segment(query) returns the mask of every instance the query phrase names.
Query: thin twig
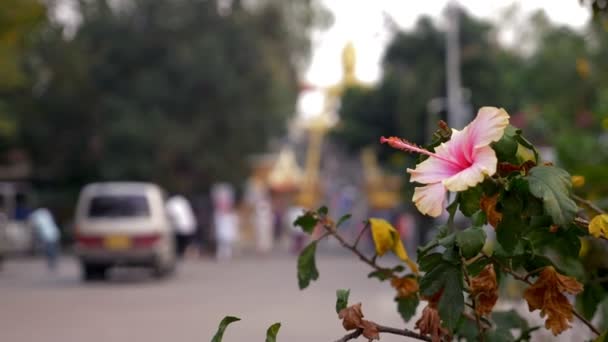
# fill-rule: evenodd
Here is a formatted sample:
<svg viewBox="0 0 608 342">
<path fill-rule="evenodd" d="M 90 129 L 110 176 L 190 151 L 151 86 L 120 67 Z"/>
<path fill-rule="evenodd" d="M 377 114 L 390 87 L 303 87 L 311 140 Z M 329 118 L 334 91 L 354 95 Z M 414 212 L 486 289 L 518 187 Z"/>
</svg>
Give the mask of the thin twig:
<svg viewBox="0 0 608 342">
<path fill-rule="evenodd" d="M 591 322 L 590 322 L 584 317 L 579 313 L 576 310 L 572 309 L 572 313 L 580 320 L 586 325 L 597 335 L 601 335 L 601 332 L 594 327 Z"/>
<path fill-rule="evenodd" d="M 529 285 L 534 284 L 524 276 L 522 276 L 517 273 L 510 268 L 503 266 L 500 261 L 495 258 L 484 253 L 484 256 L 499 265 L 503 270 L 505 272 L 509 274 L 514 278 L 518 280 L 523 281 Z M 596 327 L 573 308 L 571 310 L 574 315 L 588 327 L 592 331 L 599 336 L 601 333 Z"/>
<path fill-rule="evenodd" d="M 357 248 L 358 244 L 360 241 L 365 232 L 369 229 L 370 225 L 368 221 L 358 235 L 353 245 L 353 248 Z"/>
<path fill-rule="evenodd" d="M 589 225 L 590 223 L 587 219 L 579 217 L 575 217 L 574 222 L 576 225 L 583 229 L 587 232 L 589 232 Z M 608 238 L 602 235 L 600 235 L 599 238 L 604 240 L 608 240 Z"/>
<path fill-rule="evenodd" d="M 529 278 L 530 278 L 538 273 L 544 269 L 544 267 L 541 267 L 527 273 L 524 277 L 524 279 L 529 280 Z"/>
<path fill-rule="evenodd" d="M 352 245 L 345 241 L 343 237 L 339 234 L 330 226 L 324 225 L 324 227 L 330 235 L 334 237 L 343 247 L 349 250 L 353 253 L 358 256 L 360 260 L 361 260 L 373 268 L 378 271 L 387 273 L 394 277 L 395 275 L 392 269 L 382 267 L 375 263 L 375 257 L 372 259 L 370 259 L 363 254 L 356 248 Z"/>
<path fill-rule="evenodd" d="M 486 326 L 486 330 L 492 328 L 492 322 L 486 318 L 482 316 L 481 315 L 480 319 Z M 463 315 L 468 319 L 473 322 L 475 321 L 475 317 L 466 312 L 463 312 Z M 465 305 L 472 309 L 474 309 L 473 305 L 471 303 L 465 302 Z"/>
<path fill-rule="evenodd" d="M 358 329 L 353 332 L 348 334 L 337 340 L 334 342 L 345 342 L 351 340 L 353 340 L 357 338 L 362 334 L 363 330 L 362 329 Z"/>
<path fill-rule="evenodd" d="M 573 194 L 572 196 L 574 200 L 576 200 L 578 202 L 583 204 L 594 211 L 598 214 L 606 214 L 607 212 L 600 208 L 592 202 L 577 195 Z"/>
<path fill-rule="evenodd" d="M 424 341 L 433 341 L 430 337 L 425 336 L 408 329 L 401 329 L 384 326 L 376 324 L 379 333 L 384 333 L 403 336 L 412 338 Z M 335 341 L 336 342 L 344 342 L 352 340 L 357 338 L 362 335 L 363 331 L 362 329 L 358 329 L 350 333 Z"/>
</svg>

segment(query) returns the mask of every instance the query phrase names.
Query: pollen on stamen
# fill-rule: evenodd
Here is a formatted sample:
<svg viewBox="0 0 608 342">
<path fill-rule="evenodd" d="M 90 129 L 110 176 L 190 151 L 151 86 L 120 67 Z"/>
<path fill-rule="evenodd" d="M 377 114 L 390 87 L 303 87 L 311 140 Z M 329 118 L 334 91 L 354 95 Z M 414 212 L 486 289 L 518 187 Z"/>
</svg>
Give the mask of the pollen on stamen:
<svg viewBox="0 0 608 342">
<path fill-rule="evenodd" d="M 380 143 L 386 143 L 390 146 L 396 149 L 402 150 L 408 152 L 416 153 L 420 153 L 425 150 L 416 144 L 404 139 L 397 137 L 391 137 L 387 138 L 383 136 L 380 139 Z"/>
</svg>

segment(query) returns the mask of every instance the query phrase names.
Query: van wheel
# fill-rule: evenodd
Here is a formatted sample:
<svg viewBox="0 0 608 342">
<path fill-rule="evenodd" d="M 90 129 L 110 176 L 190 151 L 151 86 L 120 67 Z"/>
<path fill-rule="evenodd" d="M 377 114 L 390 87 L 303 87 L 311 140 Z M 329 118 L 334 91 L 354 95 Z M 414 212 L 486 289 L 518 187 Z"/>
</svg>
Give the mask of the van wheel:
<svg viewBox="0 0 608 342">
<path fill-rule="evenodd" d="M 158 279 L 161 279 L 169 276 L 174 273 L 175 269 L 175 262 L 171 262 L 168 264 L 163 264 L 162 262 L 158 261 L 154 264 L 152 271 L 153 276 Z"/>
<path fill-rule="evenodd" d="M 94 281 L 105 280 L 108 266 L 104 265 L 94 264 L 82 263 L 82 279 L 85 281 Z"/>
</svg>

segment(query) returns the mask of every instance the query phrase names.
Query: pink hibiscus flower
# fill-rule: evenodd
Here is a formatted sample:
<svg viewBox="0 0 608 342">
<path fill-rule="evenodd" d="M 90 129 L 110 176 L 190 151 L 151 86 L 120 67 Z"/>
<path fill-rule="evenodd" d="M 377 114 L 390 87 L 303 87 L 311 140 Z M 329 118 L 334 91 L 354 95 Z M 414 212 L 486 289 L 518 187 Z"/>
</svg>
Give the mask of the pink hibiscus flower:
<svg viewBox="0 0 608 342">
<path fill-rule="evenodd" d="M 431 152 L 416 145 L 396 137 L 385 138 L 381 137 L 380 143 L 387 143 L 394 148 L 411 152 L 421 153 L 429 156 L 429 158 L 417 165 L 415 169 L 406 169 L 411 175 L 411 181 L 426 185 L 415 188 L 413 199 L 416 206 L 421 213 L 434 217 L 440 216 L 445 206 L 447 191 L 462 191 L 481 183 L 486 176 L 491 176 L 496 172 L 497 158 L 494 150 L 490 147 L 491 143 L 500 139 L 509 123 L 509 115 L 505 110 L 492 107 L 482 107 L 474 120 L 461 131 L 453 130 L 450 140 L 435 148 L 435 152 Z"/>
</svg>

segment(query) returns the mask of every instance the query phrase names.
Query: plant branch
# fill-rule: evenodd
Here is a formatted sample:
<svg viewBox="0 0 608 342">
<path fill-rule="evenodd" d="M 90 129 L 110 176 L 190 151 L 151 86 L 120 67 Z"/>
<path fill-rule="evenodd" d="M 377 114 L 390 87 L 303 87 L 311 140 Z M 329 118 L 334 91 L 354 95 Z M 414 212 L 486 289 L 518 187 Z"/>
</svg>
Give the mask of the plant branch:
<svg viewBox="0 0 608 342">
<path fill-rule="evenodd" d="M 606 214 L 607 212 L 600 208 L 592 202 L 577 195 L 573 194 L 572 197 L 574 200 L 586 206 L 597 213 L 598 214 Z"/>
<path fill-rule="evenodd" d="M 360 241 L 365 232 L 369 229 L 370 226 L 369 221 L 368 221 L 358 235 L 353 245 L 354 248 L 357 248 L 358 244 Z"/>
<path fill-rule="evenodd" d="M 480 316 L 476 309 L 476 299 L 474 294 L 470 293 L 470 297 L 472 302 L 472 307 L 477 328 L 478 332 L 478 338 L 479 342 L 485 342 L 484 332 L 484 328 L 482 326 Z M 462 268 L 465 279 L 470 290 L 471 288 L 471 281 L 470 276 L 466 267 L 466 260 L 461 256 L 462 262 Z"/>
<path fill-rule="evenodd" d="M 329 235 L 333 236 L 343 247 L 349 250 L 353 253 L 358 256 L 360 260 L 367 264 L 371 267 L 378 271 L 385 272 L 389 274 L 393 277 L 395 276 L 393 270 L 388 268 L 384 268 L 378 265 L 375 260 L 377 255 L 375 253 L 374 258 L 371 259 L 367 257 L 358 250 L 355 245 L 350 244 L 331 226 L 327 225 L 323 225 Z"/>
<path fill-rule="evenodd" d="M 500 266 L 503 271 L 509 274 L 514 278 L 518 280 L 523 281 L 529 285 L 534 284 L 529 280 L 527 276 L 520 275 L 516 272 L 510 268 L 505 266 L 498 260 L 492 256 L 483 253 L 484 256 Z M 601 333 L 596 327 L 573 308 L 571 310 L 574 315 L 582 322 L 592 331 L 597 335 L 601 335 Z"/>
<path fill-rule="evenodd" d="M 589 232 L 589 226 L 590 222 L 588 220 L 581 217 L 575 217 L 574 222 L 576 225 L 583 229 L 587 232 Z M 602 235 L 600 235 L 599 238 L 604 240 L 608 240 L 608 238 Z"/>
<path fill-rule="evenodd" d="M 417 339 L 423 341 L 432 341 L 431 338 L 417 333 L 408 329 L 401 329 L 384 326 L 376 324 L 379 333 L 383 333 L 397 335 Z M 356 339 L 357 338 L 362 335 L 363 331 L 362 329 L 358 329 L 350 333 L 335 341 L 336 342 L 344 342 Z"/>
</svg>

